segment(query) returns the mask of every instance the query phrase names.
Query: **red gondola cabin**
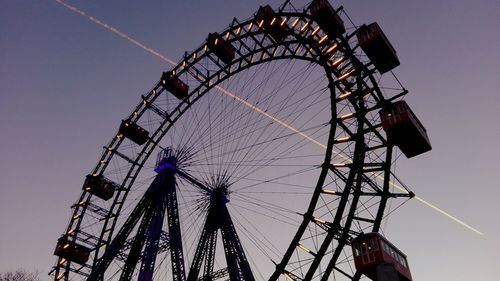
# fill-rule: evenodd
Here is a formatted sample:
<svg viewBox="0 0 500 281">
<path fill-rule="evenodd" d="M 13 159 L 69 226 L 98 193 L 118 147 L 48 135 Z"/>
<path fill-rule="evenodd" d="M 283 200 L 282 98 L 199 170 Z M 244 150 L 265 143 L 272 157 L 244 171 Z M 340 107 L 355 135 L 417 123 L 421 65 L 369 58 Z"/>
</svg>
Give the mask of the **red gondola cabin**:
<svg viewBox="0 0 500 281">
<path fill-rule="evenodd" d="M 149 132 L 145 130 L 145 129 L 134 123 L 133 123 L 129 120 L 122 120 L 122 122 L 119 129 L 119 133 L 139 145 L 143 145 L 149 138 Z"/>
<path fill-rule="evenodd" d="M 284 39 L 288 35 L 289 31 L 288 27 L 281 17 L 277 16 L 271 6 L 267 5 L 265 6 L 261 6 L 258 10 L 256 15 L 256 19 L 260 27 L 264 29 L 274 40 L 274 41 L 278 42 Z"/>
<path fill-rule="evenodd" d="M 234 59 L 235 55 L 235 49 L 230 43 L 226 41 L 217 33 L 209 33 L 207 40 L 207 45 L 210 50 L 221 60 L 225 63 L 228 64 Z"/>
<path fill-rule="evenodd" d="M 376 270 L 379 265 L 388 263 L 393 265 L 401 281 L 412 281 L 411 273 L 407 262 L 406 255 L 378 233 L 373 232 L 360 235 L 351 242 L 355 265 L 356 269 L 360 271 L 372 280 L 376 280 L 377 271 Z"/>
<path fill-rule="evenodd" d="M 335 38 L 342 34 L 346 31 L 343 21 L 333 8 L 329 3 L 328 0 L 315 0 L 310 4 L 309 9 L 312 17 L 329 37 L 330 38 Z"/>
<path fill-rule="evenodd" d="M 114 194 L 116 188 L 116 184 L 106 179 L 101 175 L 93 176 L 95 175 L 87 175 L 83 186 L 83 190 L 85 190 L 90 193 L 104 200 L 108 200 L 112 198 Z"/>
<path fill-rule="evenodd" d="M 405 101 L 401 100 L 393 103 L 383 108 L 379 113 L 382 123 L 382 127 L 386 132 L 389 143 L 393 144 L 399 147 L 406 157 L 410 158 L 428 151 L 432 149 L 426 130 Z"/>
<path fill-rule="evenodd" d="M 380 73 L 385 73 L 397 67 L 400 63 L 396 53 L 396 51 L 385 35 L 380 27 L 376 22 L 369 25 L 362 25 L 357 32 L 357 38 L 360 46 L 365 53 Z"/>
<path fill-rule="evenodd" d="M 188 96 L 189 86 L 182 81 L 171 71 L 167 72 L 164 72 L 162 75 L 161 79 L 161 83 L 165 88 L 166 90 L 170 92 L 176 97 L 181 100 Z"/>
<path fill-rule="evenodd" d="M 68 237 L 64 236 L 59 239 L 55 249 L 54 254 L 55 255 L 73 262 L 80 264 L 84 264 L 88 261 L 91 250 L 83 245 L 80 245 L 74 242 L 70 241 Z"/>
</svg>

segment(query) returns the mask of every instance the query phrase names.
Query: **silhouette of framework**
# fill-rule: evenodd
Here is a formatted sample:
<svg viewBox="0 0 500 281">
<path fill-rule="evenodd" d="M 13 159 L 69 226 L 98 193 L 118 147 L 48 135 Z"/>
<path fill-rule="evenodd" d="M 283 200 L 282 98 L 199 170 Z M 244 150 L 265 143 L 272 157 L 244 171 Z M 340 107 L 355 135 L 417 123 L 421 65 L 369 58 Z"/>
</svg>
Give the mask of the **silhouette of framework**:
<svg viewBox="0 0 500 281">
<path fill-rule="evenodd" d="M 251 110 L 263 119 L 272 120 L 265 125 L 278 127 L 273 133 L 255 125 L 257 133 L 270 133 L 270 138 L 262 135 L 252 144 L 241 142 L 238 150 L 249 150 L 264 143 L 276 143 L 273 148 L 278 151 L 275 158 L 263 158 L 257 163 L 278 163 L 283 166 L 289 156 L 304 157 L 292 150 L 281 148 L 284 140 L 311 144 L 323 152 L 320 162 L 315 163 L 315 182 L 311 183 L 309 200 L 302 211 L 294 233 L 278 259 L 273 259 L 269 280 L 287 279 L 298 280 L 326 280 L 333 275 L 355 281 L 361 276 L 349 264 L 351 258 L 344 246 L 365 230 L 379 231 L 388 199 L 399 197 L 411 197 L 412 193 L 390 191 L 393 148 L 382 131 L 378 111 L 389 103 L 399 99 L 408 92 L 399 88 L 387 99 L 385 90 L 379 86 L 379 75 L 372 63 L 360 55 L 360 47 L 352 41 L 356 31 L 331 37 L 311 15 L 309 9 L 297 10 L 287 2 L 269 18 L 262 13 L 242 22 L 234 19 L 228 28 L 215 38 L 230 45 L 234 57 L 221 54 L 225 50 L 210 48 L 210 36 L 202 46 L 190 53 L 143 96 L 139 104 L 125 120 L 116 135 L 106 147 L 98 163 L 90 175 L 114 188 L 111 197 L 84 189 L 73 209 L 71 220 L 63 236 L 65 240 L 88 249 L 88 260 L 73 261 L 59 256 L 54 271 L 54 280 L 131 280 L 138 268 L 138 280 L 152 280 L 157 266 L 156 257 L 161 252 L 170 252 L 170 273 L 174 281 L 212 280 L 227 276 L 232 280 L 256 280 L 255 275 L 228 205 L 235 176 L 222 169 L 206 178 L 189 173 L 200 152 L 184 146 L 163 149 L 155 166 L 157 174 L 151 185 L 132 203 L 126 199 L 138 189 L 134 186 L 142 169 L 148 166 L 150 155 L 158 151 L 160 142 L 176 129 L 176 124 L 197 106 L 209 92 L 218 91 L 246 110 Z M 326 103 L 329 116 L 320 123 L 322 127 L 313 138 L 303 132 L 315 127 L 311 125 L 295 126 L 298 116 L 287 119 L 288 110 L 272 112 L 259 108 L 270 99 L 264 96 L 252 103 L 250 95 L 245 99 L 223 88 L 225 81 L 260 65 L 295 60 L 318 66 L 325 81 L 321 94 L 327 97 L 313 106 L 295 99 L 295 112 L 301 112 Z M 180 211 L 177 198 L 179 180 L 195 188 L 202 197 L 200 204 L 205 220 L 190 261 L 185 260 Z M 226 265 L 214 269 L 219 231 L 225 258 Z M 167 217 L 167 231 L 162 230 L 166 213 Z M 215 147 L 227 147 L 233 144 L 228 142 Z M 114 266 L 120 270 L 111 273 L 109 268 Z M 132 211 L 123 212 L 133 204 Z M 187 277 L 185 267 L 190 264 Z M 342 9 L 334 11 L 340 15 Z"/>
</svg>

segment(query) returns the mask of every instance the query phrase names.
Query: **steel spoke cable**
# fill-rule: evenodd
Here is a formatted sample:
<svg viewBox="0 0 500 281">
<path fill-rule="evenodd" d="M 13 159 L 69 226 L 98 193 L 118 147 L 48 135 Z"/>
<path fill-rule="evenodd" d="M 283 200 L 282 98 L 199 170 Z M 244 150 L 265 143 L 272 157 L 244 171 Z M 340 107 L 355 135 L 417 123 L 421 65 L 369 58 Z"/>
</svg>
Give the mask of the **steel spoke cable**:
<svg viewBox="0 0 500 281">
<path fill-rule="evenodd" d="M 248 241 L 252 244 L 271 262 L 273 262 L 272 258 L 264 248 L 265 247 L 270 248 L 266 245 L 255 235 L 251 235 L 253 234 L 247 227 L 243 226 L 243 224 L 239 222 L 238 217 L 234 218 L 235 228 L 244 231 L 239 231 L 239 233 L 243 234 L 243 237 L 246 237 Z M 261 275 L 262 280 L 265 280 L 263 274 L 259 268 L 257 263 L 253 260 L 253 255 L 248 255 L 247 257 L 252 264 L 253 272 Z M 248 253 L 248 249 L 244 243 L 243 247 L 245 252 Z M 254 225 L 250 222 L 246 222 L 252 226 Z"/>
<path fill-rule="evenodd" d="M 273 216 L 269 213 L 262 212 L 258 211 L 253 208 L 248 207 L 241 205 L 235 205 L 235 203 L 232 204 L 236 206 L 239 208 L 247 211 L 254 214 L 259 215 L 266 218 L 274 220 L 281 223 L 295 227 L 299 225 L 300 221 L 298 220 L 293 222 L 293 218 L 284 216 L 280 213 L 276 212 L 273 212 L 283 218 L 278 218 L 277 216 Z M 272 208 L 263 204 L 259 204 L 254 202 L 249 202 L 253 205 L 267 210 L 268 211 L 272 210 Z"/>
<path fill-rule="evenodd" d="M 232 164 L 241 163 L 245 164 L 246 163 L 250 164 L 253 163 L 257 163 L 261 161 L 269 161 L 290 160 L 298 160 L 303 159 L 314 158 L 324 156 L 321 154 L 311 154 L 309 155 L 301 155 L 285 157 L 276 158 L 278 157 L 268 158 L 257 159 L 249 160 L 251 159 L 246 160 L 242 160 L 231 162 L 226 162 L 224 163 L 230 165 Z M 200 161 L 201 162 L 195 165 L 198 166 L 211 165 Z M 223 163 L 214 163 L 217 165 L 221 165 Z"/>
<path fill-rule="evenodd" d="M 225 138 L 221 137 L 220 136 L 220 140 L 217 142 L 212 143 L 214 144 L 221 143 L 217 146 L 216 147 L 224 145 L 225 144 L 220 142 L 223 141 L 228 141 Z M 321 129 L 323 125 L 318 125 L 318 126 L 305 129 L 304 129 L 305 131 L 310 130 L 317 129 Z M 247 137 L 247 134 L 239 134 L 241 139 Z M 284 135 L 282 135 L 286 137 L 296 135 L 295 133 L 289 133 L 291 134 Z M 265 124 L 262 126 L 266 126 Z M 252 146 L 247 146 L 250 147 Z"/>
<path fill-rule="evenodd" d="M 306 168 L 301 170 L 299 170 L 286 174 L 271 178 L 263 180 L 262 181 L 258 183 L 245 185 L 232 190 L 234 192 L 240 192 L 243 190 L 257 186 L 262 184 L 267 183 L 281 179 L 309 172 L 317 169 L 318 168 L 313 166 L 313 167 Z"/>
<path fill-rule="evenodd" d="M 279 258 L 282 253 L 275 247 L 274 243 L 267 238 L 265 234 L 261 232 L 257 226 L 238 210 L 235 211 L 237 215 L 234 219 L 236 227 L 242 230 L 238 233 L 241 233 L 251 241 L 269 260 L 273 261 L 271 255 L 267 252 L 271 252 L 274 255 Z M 244 223 L 240 222 L 240 218 L 245 221 Z"/>
<path fill-rule="evenodd" d="M 281 152 L 282 154 L 286 154 L 294 152 L 295 150 L 299 150 L 300 149 L 308 144 L 309 143 L 302 140 L 299 140 L 296 144 L 287 146 L 287 148 L 286 150 Z M 249 171 L 246 175 L 242 176 L 245 177 L 255 172 L 260 169 L 255 168 L 257 169 Z M 266 166 L 263 163 L 262 168 Z M 317 166 L 315 162 L 313 166 Z"/>
<path fill-rule="evenodd" d="M 292 219 L 292 217 L 287 217 L 283 214 L 293 214 L 294 216 L 300 214 L 295 210 L 289 209 L 284 206 L 278 205 L 274 203 L 266 201 L 263 199 L 258 198 L 254 196 L 243 196 L 239 194 L 236 194 L 232 196 L 239 199 L 240 200 L 236 202 L 241 202 L 255 206 L 262 207 L 268 210 L 273 210 L 277 211 L 274 213 L 278 214 L 279 212 L 280 216 L 282 216 L 288 219 Z M 235 202 L 232 203 L 234 206 Z M 256 210 L 251 210 L 254 211 Z"/>
<path fill-rule="evenodd" d="M 281 136 L 278 138 L 274 138 L 269 140 L 265 142 L 258 143 L 254 143 L 254 144 L 247 147 L 241 147 L 237 149 L 241 150 L 244 150 L 249 149 L 253 147 L 267 143 L 273 142 L 278 139 L 280 139 L 287 138 L 296 134 L 293 133 L 292 133 L 285 135 Z M 230 154 L 236 152 L 234 151 L 226 151 L 225 154 Z M 201 159 L 197 161 L 204 162 L 208 161 L 208 159 Z M 275 159 L 281 159 L 276 157 L 275 157 Z M 310 129 L 314 129 L 316 128 L 312 128 Z M 221 145 L 223 145 L 222 143 Z M 218 157 L 220 157 L 219 155 Z"/>
<path fill-rule="evenodd" d="M 273 96 L 275 95 L 271 95 L 269 96 Z"/>
<path fill-rule="evenodd" d="M 246 155 L 243 157 L 241 158 L 249 158 L 246 156 L 250 155 L 250 151 L 252 150 L 247 150 Z M 269 81 L 270 80 L 269 78 L 273 78 L 269 75 L 265 75 L 266 77 L 270 77 L 265 81 Z M 276 96 L 278 95 L 271 94 L 269 95 L 266 96 Z M 261 137 L 263 135 L 265 131 L 264 131 L 260 133 Z M 267 125 L 265 128 L 266 130 L 270 128 Z M 257 154 L 254 153 L 255 157 L 257 157 Z M 233 158 L 236 155 L 237 156 L 236 154 L 233 154 Z M 259 93 L 261 93 L 264 91 L 259 91 Z M 258 87 L 261 88 L 261 86 Z"/>
<path fill-rule="evenodd" d="M 267 180 L 245 177 L 232 177 L 232 178 L 236 184 L 239 181 L 251 181 L 256 183 L 251 185 L 252 187 L 257 186 L 261 184 L 269 184 L 286 186 L 287 188 L 294 187 L 302 189 L 312 189 L 312 186 L 300 185 L 287 182 L 280 182 L 273 179 L 265 179 Z M 286 176 L 286 177 L 290 177 L 294 175 L 298 175 L 315 169 L 317 168 L 314 166 L 306 166 L 310 168 L 305 170 L 299 171 L 296 173 L 291 173 Z M 235 192 L 244 194 L 247 193 L 253 193 L 250 191 L 251 192 L 247 191 L 242 192 L 242 191 L 238 189 L 239 190 L 232 190 L 232 193 L 236 193 Z M 244 185 L 246 186 L 241 186 L 241 188 L 245 188 L 249 186 Z M 280 177 L 279 179 L 286 178 L 284 177 Z M 259 192 L 254 192 L 257 193 Z"/>
<path fill-rule="evenodd" d="M 260 83 L 255 86 L 255 89 L 251 89 L 248 91 L 248 95 L 255 96 L 256 103 L 262 102 L 262 97 L 263 89 L 267 86 L 269 82 L 277 73 L 271 71 L 271 64 L 266 64 L 268 65 L 264 65 L 264 71 L 262 71 L 264 77 L 268 78 L 260 80 Z M 242 141 L 234 144 L 234 147 L 240 147 L 239 143 L 240 143 L 244 146 L 252 148 L 252 146 L 250 142 L 252 138 L 256 133 L 256 130 L 249 128 L 249 137 L 238 139 Z M 229 155 L 230 159 L 234 159 L 239 158 L 244 159 L 248 156 L 251 149 L 249 149 L 245 152 L 241 150 L 242 154 L 236 153 Z M 263 130 L 258 133 L 256 139 L 262 139 L 262 136 L 268 128 L 266 125 Z M 248 123 L 249 119 L 243 122 L 243 118 L 238 118 L 239 122 Z M 255 80 L 257 79 L 253 79 L 253 75 L 248 77 L 247 81 Z M 236 168 L 230 174 L 235 174 Z M 249 117 L 253 117 L 253 115 L 248 115 Z M 254 123 L 254 127 L 258 123 Z M 258 118 L 255 119 L 259 122 Z M 247 100 L 249 97 L 247 95 Z"/>
<path fill-rule="evenodd" d="M 183 236 L 183 244 L 186 248 L 185 254 L 186 258 L 189 258 L 191 253 L 196 246 L 195 243 L 184 243 L 186 242 L 193 241 L 197 239 L 201 234 L 204 221 L 208 212 L 207 201 L 206 196 L 200 196 L 198 202 L 195 207 L 189 202 L 185 202 L 182 204 L 185 208 L 180 208 L 180 211 L 184 210 L 180 213 L 182 221 L 184 221 L 182 230 Z M 182 198 L 183 191 L 180 192 Z"/>
</svg>

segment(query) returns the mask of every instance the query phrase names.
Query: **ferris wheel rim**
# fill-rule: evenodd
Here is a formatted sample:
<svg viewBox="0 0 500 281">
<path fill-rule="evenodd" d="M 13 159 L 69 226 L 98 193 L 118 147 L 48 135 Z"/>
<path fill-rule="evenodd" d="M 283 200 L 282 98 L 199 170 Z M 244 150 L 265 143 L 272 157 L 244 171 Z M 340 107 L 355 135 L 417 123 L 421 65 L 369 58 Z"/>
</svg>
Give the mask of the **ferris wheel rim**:
<svg viewBox="0 0 500 281">
<path fill-rule="evenodd" d="M 160 128 L 155 131 L 152 138 L 159 134 L 161 135 L 156 142 L 150 139 L 144 147 L 136 158 L 135 162 L 144 161 L 140 164 L 134 165 L 127 174 L 127 178 L 125 178 L 120 186 L 125 188 L 125 194 L 122 198 L 124 202 L 127 196 L 126 194 L 135 181 L 135 179 L 140 172 L 142 168 L 142 164 L 150 157 L 150 155 L 154 150 L 158 143 L 168 131 L 168 127 L 166 130 Z M 269 57 L 268 59 L 264 59 L 254 63 L 254 64 L 251 63 L 231 73 L 231 75 L 236 72 L 241 71 L 247 68 L 253 67 L 255 65 L 275 60 L 293 58 L 292 57 L 281 57 Z M 129 118 L 129 119 L 133 119 L 135 115 L 135 117 L 139 118 L 141 114 L 133 114 L 138 112 L 143 104 L 148 102 L 148 97 L 150 97 L 152 92 L 153 92 L 160 88 L 158 83 L 154 88 L 154 90 L 149 92 L 150 96 L 143 96 L 141 103 L 136 108 Z M 110 158 L 107 159 L 106 158 L 106 151 L 101 159 L 106 159 L 104 163 L 99 162 L 95 169 L 93 173 L 101 171 L 102 173 L 102 169 L 106 169 L 106 164 L 110 162 Z M 106 150 L 111 151 L 110 148 L 113 146 L 119 146 L 123 139 L 117 134 L 111 143 L 107 146 Z M 236 26 L 231 27 L 227 30 L 223 32 L 229 33 L 231 29 L 234 32 L 239 27 L 245 26 L 253 22 L 253 20 L 249 20 L 245 22 Z M 267 48 L 263 48 L 262 52 L 281 46 L 286 42 L 278 42 L 267 46 Z M 193 99 L 195 100 L 189 102 L 187 107 L 183 108 L 179 104 L 179 111 L 185 112 L 190 108 L 192 103 L 196 102 L 197 99 Z M 331 152 L 334 145 L 332 136 L 329 139 L 329 143 L 326 150 Z M 217 86 L 223 80 L 220 80 L 210 86 L 208 86 L 204 92 L 205 93 Z M 312 210 L 306 219 L 305 217 L 303 223 L 307 224 L 311 223 L 312 215 Z M 313 45 L 308 45 L 306 38 L 302 38 L 303 42 L 298 44 L 303 44 L 313 49 L 318 47 Z M 325 164 L 322 168 L 322 174 L 325 174 L 325 177 L 329 169 L 329 167 Z M 88 203 L 90 199 L 83 191 L 81 198 L 79 201 L 80 202 L 86 198 Z M 104 244 L 110 240 L 112 235 L 109 235 L 109 240 L 102 243 L 103 238 L 102 233 L 98 243 L 99 244 Z M 310 17 L 306 14 L 301 14 L 304 20 L 311 21 Z M 122 206 L 118 206 L 117 210 L 114 214 L 118 217 Z M 116 219 L 111 222 L 111 229 L 114 229 L 116 223 Z M 332 128 L 334 128 L 329 131 L 335 135 L 335 127 L 332 123 Z M 115 209 L 116 199 L 111 208 L 110 207 L 110 212 Z M 237 62 L 235 62 L 225 66 L 227 70 L 229 68 Z M 319 188 L 316 188 L 315 195 L 319 195 L 320 191 Z M 189 72 L 189 68 L 185 68 L 185 70 L 181 69 L 180 74 L 184 71 Z M 194 95 L 196 89 L 189 93 L 190 97 Z M 177 119 L 173 118 L 170 124 L 174 124 Z M 321 65 L 327 69 L 319 60 L 315 62 Z M 173 70 L 181 68 L 182 62 Z M 242 62 L 244 59 L 243 57 L 238 60 L 238 62 Z M 196 53 L 196 51 L 185 57 L 193 56 L 192 54 Z M 335 91 L 335 87 L 333 87 L 329 90 Z M 321 185 L 319 179 L 318 181 L 318 187 Z M 199 99 L 204 94 L 200 94 L 198 97 Z M 223 73 L 223 69 L 221 69 L 219 73 Z M 179 118 L 183 115 L 181 114 L 176 117 Z M 95 261 L 97 261 L 97 250 L 96 253 L 96 257 Z M 372 79 L 372 75 L 369 73 L 370 78 Z M 332 107 L 337 103 L 333 102 Z M 211 81 L 207 77 L 206 81 Z M 197 50 L 200 50 L 204 47 L 201 47 Z M 334 77 L 333 73 L 329 74 Z M 335 93 L 331 95 L 335 97 Z M 210 55 L 210 52 L 205 55 Z M 159 96 L 162 93 L 157 93 Z M 297 59 L 303 59 L 301 58 L 297 57 Z M 261 30 L 260 33 L 264 33 Z M 77 228 L 80 226 L 77 224 Z M 341 44 L 343 42 L 338 42 Z M 226 78 L 230 76 L 229 74 Z M 105 230 L 103 228 L 103 233 Z M 202 87 L 200 84 L 200 88 Z M 329 162 L 329 160 L 325 162 Z M 235 41 L 236 39 L 232 40 Z M 187 101 L 188 99 L 184 100 Z"/>
</svg>

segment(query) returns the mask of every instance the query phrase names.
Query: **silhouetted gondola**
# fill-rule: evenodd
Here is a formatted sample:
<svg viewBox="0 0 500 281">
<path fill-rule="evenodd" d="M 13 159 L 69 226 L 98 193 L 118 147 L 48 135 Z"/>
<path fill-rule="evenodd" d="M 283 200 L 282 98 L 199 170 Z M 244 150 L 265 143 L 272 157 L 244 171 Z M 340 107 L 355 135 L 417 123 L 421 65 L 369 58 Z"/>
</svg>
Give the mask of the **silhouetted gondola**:
<svg viewBox="0 0 500 281">
<path fill-rule="evenodd" d="M 346 31 L 343 21 L 330 4 L 327 0 L 315 0 L 310 4 L 309 9 L 312 17 L 329 37 L 333 39 L 342 34 Z"/>
<path fill-rule="evenodd" d="M 234 58 L 235 56 L 235 49 L 230 43 L 226 41 L 217 33 L 210 33 L 208 36 L 207 41 L 207 45 L 210 50 L 221 60 L 225 63 L 227 64 L 231 62 Z"/>
<path fill-rule="evenodd" d="M 149 137 L 149 132 L 148 132 L 143 128 L 134 123 L 133 123 L 128 120 L 123 120 L 120 126 L 119 133 L 123 135 L 123 136 L 140 145 L 144 144 L 148 139 Z"/>
<path fill-rule="evenodd" d="M 281 17 L 277 16 L 271 6 L 267 5 L 265 6 L 261 6 L 258 10 L 256 15 L 256 19 L 260 27 L 264 29 L 277 43 L 282 40 L 288 35 L 289 31 L 288 27 Z"/>
<path fill-rule="evenodd" d="M 396 51 L 383 32 L 377 23 L 373 23 L 368 25 L 363 25 L 358 29 L 357 34 L 358 41 L 360 46 L 377 69 L 382 73 L 388 72 L 396 67 L 400 64 Z"/>
<path fill-rule="evenodd" d="M 116 186 L 115 184 L 99 175 L 96 176 L 92 175 L 87 175 L 83 187 L 83 189 L 92 194 L 104 200 L 108 200 L 113 197 Z"/>
<path fill-rule="evenodd" d="M 54 254 L 60 257 L 79 264 L 84 264 L 88 260 L 90 253 L 90 249 L 86 247 L 70 241 L 67 237 L 64 236 L 59 239 L 55 249 Z"/>
</svg>

